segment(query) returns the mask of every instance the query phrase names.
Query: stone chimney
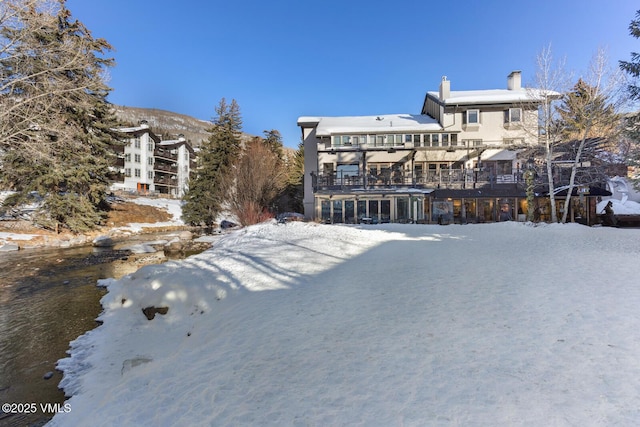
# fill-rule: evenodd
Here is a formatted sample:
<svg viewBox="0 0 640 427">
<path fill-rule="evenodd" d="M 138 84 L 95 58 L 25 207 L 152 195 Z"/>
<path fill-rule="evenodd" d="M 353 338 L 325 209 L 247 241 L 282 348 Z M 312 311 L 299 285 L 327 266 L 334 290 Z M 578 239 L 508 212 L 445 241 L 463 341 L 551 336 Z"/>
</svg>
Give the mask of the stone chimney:
<svg viewBox="0 0 640 427">
<path fill-rule="evenodd" d="M 439 97 L 441 101 L 443 101 L 450 97 L 450 81 L 448 81 L 446 76 L 443 76 L 440 84 L 439 93 Z"/>
<path fill-rule="evenodd" d="M 521 88 L 521 71 L 513 71 L 508 75 L 507 86 L 508 90 L 520 90 Z"/>
</svg>

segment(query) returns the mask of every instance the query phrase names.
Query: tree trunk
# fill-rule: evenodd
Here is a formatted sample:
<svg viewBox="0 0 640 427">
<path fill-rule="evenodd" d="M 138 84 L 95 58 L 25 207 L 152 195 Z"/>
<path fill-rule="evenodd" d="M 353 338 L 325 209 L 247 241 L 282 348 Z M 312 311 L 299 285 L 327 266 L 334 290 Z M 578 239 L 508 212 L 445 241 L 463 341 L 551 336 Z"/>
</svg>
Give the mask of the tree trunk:
<svg viewBox="0 0 640 427">
<path fill-rule="evenodd" d="M 572 166 L 568 190 L 567 195 L 565 201 L 565 207 L 562 218 L 562 223 L 566 223 L 572 194 L 574 186 L 577 169 L 582 153 L 585 144 L 586 138 L 591 128 L 590 124 L 587 124 L 580 143 Z"/>
<path fill-rule="evenodd" d="M 552 158 L 552 145 L 547 136 L 546 143 L 546 163 L 548 180 L 549 194 L 550 205 L 551 213 L 551 222 L 555 223 L 558 222 L 556 209 L 555 194 L 555 190 L 553 177 Z"/>
</svg>

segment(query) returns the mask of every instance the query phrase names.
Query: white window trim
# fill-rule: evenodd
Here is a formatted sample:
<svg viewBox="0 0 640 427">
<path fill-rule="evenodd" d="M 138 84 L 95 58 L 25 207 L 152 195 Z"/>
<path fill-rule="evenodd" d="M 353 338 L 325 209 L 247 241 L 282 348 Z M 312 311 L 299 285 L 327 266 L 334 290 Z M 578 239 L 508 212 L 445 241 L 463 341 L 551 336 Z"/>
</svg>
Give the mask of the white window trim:
<svg viewBox="0 0 640 427">
<path fill-rule="evenodd" d="M 481 122 L 480 111 L 479 109 L 470 109 L 466 111 L 465 110 L 466 120 L 466 124 L 469 125 L 480 125 Z M 472 122 L 469 118 L 469 113 L 472 112 L 476 112 L 476 114 L 477 120 Z"/>
</svg>

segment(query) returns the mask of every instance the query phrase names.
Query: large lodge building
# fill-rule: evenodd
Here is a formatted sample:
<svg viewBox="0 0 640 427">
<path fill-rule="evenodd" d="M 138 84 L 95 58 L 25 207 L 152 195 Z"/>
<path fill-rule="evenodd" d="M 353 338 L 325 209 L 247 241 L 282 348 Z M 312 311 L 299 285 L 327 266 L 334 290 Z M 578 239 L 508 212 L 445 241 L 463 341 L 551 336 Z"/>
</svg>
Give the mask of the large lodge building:
<svg viewBox="0 0 640 427">
<path fill-rule="evenodd" d="M 299 117 L 298 124 L 302 129 L 305 157 L 304 199 L 305 217 L 330 223 L 349 223 L 418 222 L 422 223 L 485 222 L 526 219 L 527 204 L 523 174 L 533 160 L 521 154 L 539 145 L 538 126 L 538 110 L 543 98 L 541 90 L 521 87 L 521 72 L 515 71 L 508 75 L 506 89 L 462 91 L 452 91 L 450 81 L 443 77 L 438 91 L 426 94 L 421 114 L 403 114 L 344 117 Z M 577 216 L 591 212 L 594 201 L 575 197 L 585 205 L 574 208 Z M 548 207 L 541 203 L 537 208 L 537 219 L 548 219 Z"/>
</svg>

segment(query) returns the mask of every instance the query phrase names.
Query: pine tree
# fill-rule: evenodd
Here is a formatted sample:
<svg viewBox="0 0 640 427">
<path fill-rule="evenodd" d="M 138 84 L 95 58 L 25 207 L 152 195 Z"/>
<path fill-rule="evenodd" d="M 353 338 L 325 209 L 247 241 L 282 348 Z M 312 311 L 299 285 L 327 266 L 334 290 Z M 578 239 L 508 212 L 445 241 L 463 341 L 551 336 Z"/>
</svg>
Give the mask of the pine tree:
<svg viewBox="0 0 640 427">
<path fill-rule="evenodd" d="M 266 129 L 263 133 L 264 135 L 263 144 L 269 148 L 281 161 L 284 160 L 282 137 L 279 131 L 274 129 L 275 130 L 266 131 Z"/>
<path fill-rule="evenodd" d="M 634 171 L 631 176 L 631 179 L 635 188 L 640 190 L 640 120 L 637 114 L 628 118 L 626 122 L 625 131 L 626 135 L 632 142 L 628 156 L 629 167 L 631 165 Z M 640 77 L 640 53 L 636 52 L 631 52 L 631 61 L 619 61 L 620 67 L 623 70 L 637 82 Z M 635 19 L 630 22 L 629 29 L 630 35 L 636 39 L 640 39 L 640 9 L 635 14 Z M 640 100 L 640 87 L 637 83 L 628 85 L 628 92 L 631 98 L 636 101 Z"/>
<path fill-rule="evenodd" d="M 302 140 L 298 145 L 298 147 L 293 156 L 288 168 L 288 176 L 286 188 L 286 192 L 289 198 L 291 207 L 295 212 L 302 213 L 304 209 L 303 202 L 304 193 L 303 189 L 304 181 L 304 144 Z"/>
<path fill-rule="evenodd" d="M 631 61 L 619 61 L 620 68 L 635 79 L 640 78 L 640 53 L 636 52 L 631 52 Z M 631 36 L 637 39 L 640 38 L 640 10 L 636 11 L 635 19 L 631 21 L 629 27 L 629 32 Z M 631 97 L 636 100 L 640 100 L 640 86 L 636 84 L 629 84 L 628 90 Z"/>
<path fill-rule="evenodd" d="M 14 204 L 22 202 L 34 191 L 45 197 L 35 221 L 46 227 L 58 230 L 62 226 L 76 232 L 86 231 L 99 225 L 104 219 L 104 201 L 108 185 L 109 167 L 112 163 L 114 154 L 110 148 L 119 135 L 112 130 L 117 122 L 106 99 L 110 89 L 104 82 L 104 69 L 113 65 L 113 60 L 103 56 L 112 48 L 105 40 L 93 38 L 89 30 L 80 22 L 72 19 L 64 0 L 8 0 L 1 5 L 0 15 L 12 17 L 3 22 L 0 38 L 0 87 L 2 91 L 0 102 L 0 152 L 3 169 L 2 182 L 19 193 L 7 201 Z"/>
<path fill-rule="evenodd" d="M 558 106 L 558 110 L 562 124 L 562 135 L 564 140 L 601 137 L 607 137 L 618 128 L 618 122 L 613 105 L 607 104 L 605 96 L 600 92 L 598 88 L 590 85 L 580 78 L 572 89 L 562 99 L 562 104 Z"/>
<path fill-rule="evenodd" d="M 575 182 L 578 167 L 587 149 L 592 158 L 596 156 L 607 140 L 613 140 L 619 129 L 620 118 L 616 112 L 617 92 L 618 85 L 615 79 L 608 75 L 602 64 L 606 63 L 606 58 L 601 51 L 596 57 L 595 65 L 591 68 L 595 70 L 595 75 L 590 77 L 596 84 L 590 84 L 580 78 L 573 88 L 563 96 L 561 104 L 557 109 L 560 117 L 560 123 L 563 137 L 567 140 L 578 140 L 575 156 L 573 161 L 565 205 L 569 206 Z M 599 145 L 586 147 L 587 139 L 597 137 L 603 142 Z M 563 213 L 562 222 L 566 222 L 569 209 L 565 209 Z"/>
<path fill-rule="evenodd" d="M 229 106 L 223 97 L 216 109 L 217 115 L 214 119 L 212 128 L 208 130 L 211 134 L 207 140 L 203 143 L 198 154 L 198 164 L 195 176 L 191 181 L 187 192 L 184 197 L 183 219 L 186 223 L 197 226 L 204 225 L 208 228 L 213 227 L 221 210 L 228 198 L 228 194 L 233 184 L 231 170 L 241 154 L 241 133 L 242 121 L 238 104 L 233 99 Z"/>
</svg>

